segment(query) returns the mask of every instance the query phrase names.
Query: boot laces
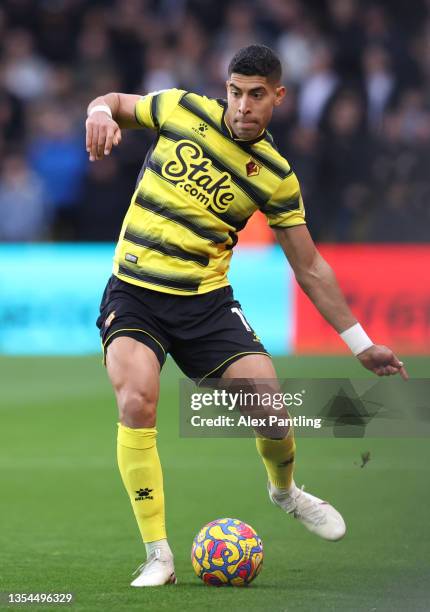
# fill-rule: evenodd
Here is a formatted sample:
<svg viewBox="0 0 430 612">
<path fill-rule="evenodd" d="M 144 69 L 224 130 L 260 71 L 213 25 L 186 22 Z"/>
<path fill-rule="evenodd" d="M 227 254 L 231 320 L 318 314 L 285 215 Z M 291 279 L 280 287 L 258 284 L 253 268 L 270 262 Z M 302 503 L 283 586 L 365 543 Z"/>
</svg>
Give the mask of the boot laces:
<svg viewBox="0 0 430 612">
<path fill-rule="evenodd" d="M 308 498 L 307 494 L 303 495 L 305 486 L 303 485 L 298 491 L 298 493 L 292 500 L 294 505 L 291 510 L 287 510 L 288 513 L 292 513 L 295 518 L 300 518 L 316 525 L 324 524 L 326 517 L 320 506 L 321 504 L 312 498 Z"/>
<path fill-rule="evenodd" d="M 161 553 L 159 549 L 156 549 L 150 556 L 147 560 L 137 567 L 137 569 L 133 572 L 132 576 L 137 575 L 135 574 L 140 574 L 146 569 L 152 565 L 156 561 L 160 559 L 160 557 Z"/>
</svg>

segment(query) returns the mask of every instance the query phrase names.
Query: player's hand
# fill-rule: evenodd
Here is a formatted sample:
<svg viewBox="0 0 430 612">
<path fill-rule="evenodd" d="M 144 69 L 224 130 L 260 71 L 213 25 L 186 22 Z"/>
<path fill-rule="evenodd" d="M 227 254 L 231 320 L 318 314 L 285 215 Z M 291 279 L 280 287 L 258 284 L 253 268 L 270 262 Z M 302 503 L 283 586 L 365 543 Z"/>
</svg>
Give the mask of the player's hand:
<svg viewBox="0 0 430 612">
<path fill-rule="evenodd" d="M 116 121 L 109 117 L 106 112 L 98 111 L 86 119 L 86 149 L 89 154 L 89 161 L 101 160 L 105 155 L 109 155 L 113 146 L 117 146 L 121 141 L 121 130 Z"/>
<path fill-rule="evenodd" d="M 408 380 L 409 377 L 405 368 L 403 362 L 399 361 L 392 351 L 388 347 L 381 345 L 374 345 L 357 356 L 363 366 L 374 373 L 379 376 L 387 376 L 394 375 L 399 373 L 404 380 Z"/>
</svg>

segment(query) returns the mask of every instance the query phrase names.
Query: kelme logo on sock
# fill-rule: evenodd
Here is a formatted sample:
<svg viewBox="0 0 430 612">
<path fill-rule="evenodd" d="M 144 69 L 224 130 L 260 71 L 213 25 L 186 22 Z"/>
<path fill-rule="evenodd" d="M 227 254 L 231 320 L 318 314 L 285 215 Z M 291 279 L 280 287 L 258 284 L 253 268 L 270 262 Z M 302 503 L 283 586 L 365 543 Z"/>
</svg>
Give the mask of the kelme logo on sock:
<svg viewBox="0 0 430 612">
<path fill-rule="evenodd" d="M 153 491 L 153 489 L 145 488 L 140 488 L 139 490 L 135 491 L 138 496 L 139 497 L 135 497 L 135 501 L 148 500 L 152 500 L 153 498 L 154 497 L 149 494 Z"/>
</svg>

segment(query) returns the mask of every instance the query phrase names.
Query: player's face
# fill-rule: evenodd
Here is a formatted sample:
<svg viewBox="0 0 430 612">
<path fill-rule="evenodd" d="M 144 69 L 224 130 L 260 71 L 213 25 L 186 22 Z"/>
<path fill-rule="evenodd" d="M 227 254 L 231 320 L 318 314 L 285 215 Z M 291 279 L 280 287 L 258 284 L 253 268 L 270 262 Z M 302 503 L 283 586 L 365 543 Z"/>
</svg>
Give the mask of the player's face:
<svg viewBox="0 0 430 612">
<path fill-rule="evenodd" d="M 232 73 L 230 79 L 226 82 L 228 106 L 225 117 L 227 123 L 236 137 L 246 140 L 251 140 L 257 137 L 267 126 L 271 119 L 274 107 L 281 103 L 286 93 L 285 87 L 269 81 L 264 76 L 248 76 Z"/>
</svg>

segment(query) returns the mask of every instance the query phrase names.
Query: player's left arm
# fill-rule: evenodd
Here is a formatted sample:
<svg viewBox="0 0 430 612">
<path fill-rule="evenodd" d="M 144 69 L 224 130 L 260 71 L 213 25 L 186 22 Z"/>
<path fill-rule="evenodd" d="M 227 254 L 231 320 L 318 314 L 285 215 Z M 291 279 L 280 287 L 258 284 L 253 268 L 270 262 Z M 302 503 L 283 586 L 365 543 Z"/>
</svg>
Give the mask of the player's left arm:
<svg viewBox="0 0 430 612">
<path fill-rule="evenodd" d="M 340 334 L 352 328 L 357 322 L 349 307 L 336 279 L 334 272 L 318 251 L 305 224 L 284 228 L 274 228 L 278 240 L 294 272 L 297 282 L 311 300 L 321 314 L 333 327 Z M 356 355 L 364 367 L 370 370 L 379 376 L 387 376 L 399 373 L 405 381 L 409 377 L 403 364 L 389 348 L 381 345 L 373 344 L 369 347 Z"/>
</svg>

